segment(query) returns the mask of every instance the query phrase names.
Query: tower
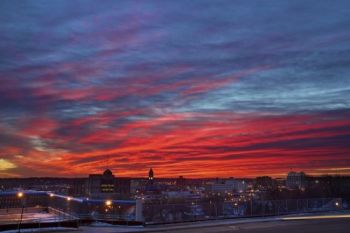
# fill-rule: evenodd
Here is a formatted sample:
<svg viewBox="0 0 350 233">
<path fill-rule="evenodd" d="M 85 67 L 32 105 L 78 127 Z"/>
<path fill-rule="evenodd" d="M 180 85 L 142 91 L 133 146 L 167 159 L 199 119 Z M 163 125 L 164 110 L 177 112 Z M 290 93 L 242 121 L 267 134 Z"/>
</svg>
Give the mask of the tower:
<svg viewBox="0 0 350 233">
<path fill-rule="evenodd" d="M 152 168 L 150 168 L 148 176 L 148 178 L 150 181 L 154 180 L 154 173 Z"/>
</svg>

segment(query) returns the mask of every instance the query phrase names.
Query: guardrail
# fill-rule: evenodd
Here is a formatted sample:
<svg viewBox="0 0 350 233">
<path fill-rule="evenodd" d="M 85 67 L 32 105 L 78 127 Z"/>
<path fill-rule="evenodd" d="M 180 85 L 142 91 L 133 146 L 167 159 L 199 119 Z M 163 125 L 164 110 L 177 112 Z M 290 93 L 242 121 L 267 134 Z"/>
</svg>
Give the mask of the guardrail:
<svg viewBox="0 0 350 233">
<path fill-rule="evenodd" d="M 143 222 L 136 219 L 136 200 L 109 200 L 105 200 L 82 198 L 76 198 L 64 195 L 60 195 L 47 192 L 24 191 L 22 192 L 4 192 L 0 193 L 0 212 L 6 213 L 13 212 L 12 219 L 4 219 L 3 224 L 17 224 L 24 227 L 24 223 L 47 223 L 49 218 L 51 222 L 76 221 L 82 224 L 94 222 L 98 221 L 102 222 L 106 222 L 114 224 L 133 225 L 141 225 Z M 34 214 L 30 218 L 27 213 L 31 209 Z"/>
<path fill-rule="evenodd" d="M 114 224 L 134 225 L 145 224 L 156 224 L 218 219 L 249 217 L 282 215 L 311 212 L 318 212 L 347 209 L 348 205 L 344 200 L 337 198 L 300 199 L 280 200 L 246 200 L 242 201 L 208 200 L 197 199 L 195 200 L 183 200 L 174 202 L 173 200 L 163 201 L 155 201 L 151 202 L 147 200 L 100 200 L 84 198 L 74 198 L 67 196 L 35 191 L 21 193 L 20 197 L 14 193 L 0 194 L 0 213 L 6 214 L 22 210 L 21 213 L 13 213 L 13 217 L 12 222 L 19 223 L 19 225 L 32 222 L 53 222 L 74 221 L 84 224 L 95 222 L 106 222 Z M 26 215 L 33 209 L 38 212 L 30 218 Z M 11 222 L 11 219 L 7 220 L 3 218 L 4 220 L 0 222 Z"/>
</svg>

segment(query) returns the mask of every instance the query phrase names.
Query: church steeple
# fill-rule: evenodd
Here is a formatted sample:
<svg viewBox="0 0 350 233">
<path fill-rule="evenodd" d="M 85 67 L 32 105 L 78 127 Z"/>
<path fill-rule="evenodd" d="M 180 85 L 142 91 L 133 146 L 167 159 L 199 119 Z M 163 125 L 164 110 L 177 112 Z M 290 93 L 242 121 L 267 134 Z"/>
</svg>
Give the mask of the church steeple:
<svg viewBox="0 0 350 233">
<path fill-rule="evenodd" d="M 148 178 L 150 180 L 154 180 L 154 173 L 152 168 L 151 167 L 149 171 Z"/>
</svg>

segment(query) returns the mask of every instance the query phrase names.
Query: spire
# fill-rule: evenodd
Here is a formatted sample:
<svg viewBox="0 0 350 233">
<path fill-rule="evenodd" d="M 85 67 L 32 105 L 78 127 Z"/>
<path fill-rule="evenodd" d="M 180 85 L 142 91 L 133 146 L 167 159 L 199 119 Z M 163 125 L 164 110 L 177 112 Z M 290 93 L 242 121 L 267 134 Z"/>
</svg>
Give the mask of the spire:
<svg viewBox="0 0 350 233">
<path fill-rule="evenodd" d="M 148 180 L 153 180 L 154 178 L 154 173 L 152 168 L 150 168 L 148 178 L 150 179 Z"/>
</svg>

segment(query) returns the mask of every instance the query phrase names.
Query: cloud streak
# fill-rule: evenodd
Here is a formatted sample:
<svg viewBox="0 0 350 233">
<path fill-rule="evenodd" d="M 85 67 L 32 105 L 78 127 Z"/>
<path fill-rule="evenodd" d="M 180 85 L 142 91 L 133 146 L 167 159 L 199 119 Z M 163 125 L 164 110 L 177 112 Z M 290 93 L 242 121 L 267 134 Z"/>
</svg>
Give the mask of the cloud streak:
<svg viewBox="0 0 350 233">
<path fill-rule="evenodd" d="M 187 3 L 181 2 L 106 2 L 102 4 L 77 2 L 78 8 L 67 1 L 2 2 L 0 9 L 0 161 L 3 161 L 0 172 L 4 176 L 84 176 L 91 172 L 100 172 L 107 164 L 121 176 L 144 176 L 149 167 L 153 166 L 161 177 L 183 175 L 192 177 L 276 175 L 285 173 L 291 169 L 302 170 L 312 173 L 335 173 L 338 167 L 342 173 L 348 173 L 349 161 L 350 118 L 349 39 L 347 28 L 350 23 L 346 10 L 349 6 L 348 1 L 337 1 L 330 6 L 318 1 L 283 1 L 266 3 L 239 1 L 235 5 L 230 1 L 217 2 L 203 1 Z"/>
</svg>

